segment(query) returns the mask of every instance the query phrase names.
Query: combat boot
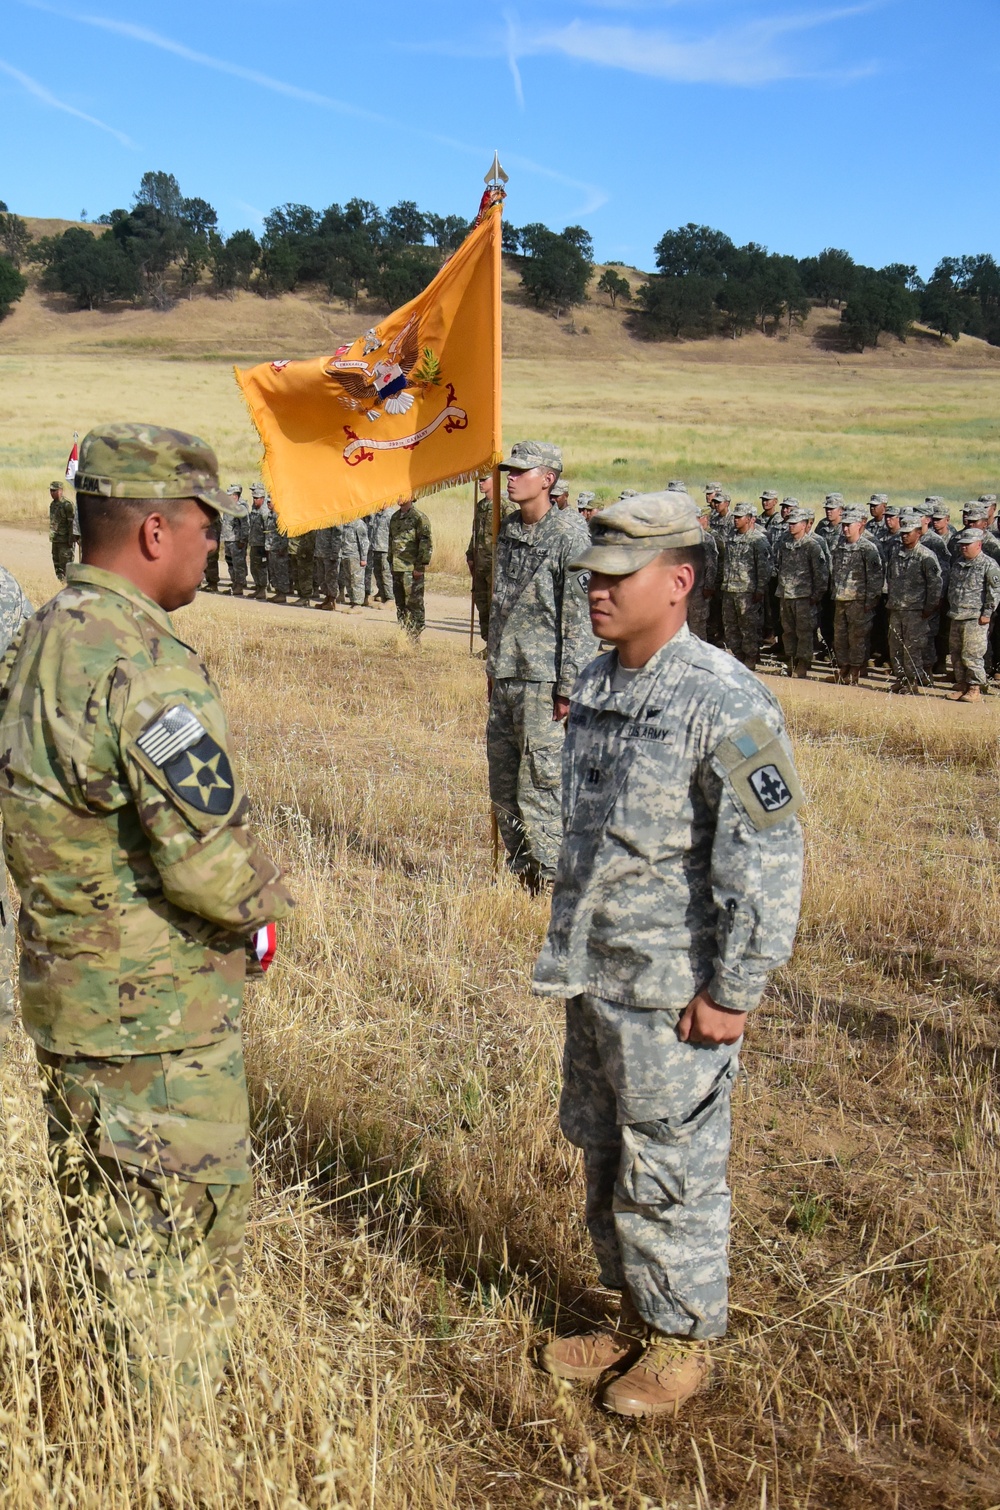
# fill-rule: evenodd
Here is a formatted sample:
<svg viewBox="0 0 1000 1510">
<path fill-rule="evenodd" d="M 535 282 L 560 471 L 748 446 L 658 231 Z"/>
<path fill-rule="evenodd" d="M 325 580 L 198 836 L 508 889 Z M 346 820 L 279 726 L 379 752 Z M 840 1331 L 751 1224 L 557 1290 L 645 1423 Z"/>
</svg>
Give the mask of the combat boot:
<svg viewBox="0 0 1000 1510">
<path fill-rule="evenodd" d="M 275 593 L 269 601 L 276 604 L 287 604 L 287 595 L 283 593 Z"/>
<path fill-rule="evenodd" d="M 958 701 L 963 699 L 967 690 L 966 685 L 956 682 L 952 691 L 947 694 L 948 700 Z"/>
<path fill-rule="evenodd" d="M 862 672 L 862 667 L 848 667 L 848 680 L 850 685 L 859 686 Z"/>
<path fill-rule="evenodd" d="M 794 661 L 792 674 L 795 678 L 807 680 L 811 662 L 804 660 Z"/>
<path fill-rule="evenodd" d="M 619 1315 L 616 1326 L 609 1322 L 585 1333 L 555 1338 L 543 1348 L 539 1356 L 542 1367 L 554 1377 L 566 1380 L 596 1382 L 607 1370 L 633 1363 L 640 1355 L 649 1329 L 634 1305 L 630 1292 L 626 1289 L 622 1293 Z"/>
<path fill-rule="evenodd" d="M 324 611 L 335 611 L 337 606 L 333 599 L 328 596 L 317 605 L 318 609 Z"/>
<path fill-rule="evenodd" d="M 970 685 L 965 690 L 959 700 L 969 703 L 981 700 L 982 696 L 982 691 L 978 685 Z"/>
<path fill-rule="evenodd" d="M 677 1415 L 681 1406 L 702 1387 L 710 1371 L 711 1361 L 706 1343 L 652 1332 L 650 1341 L 641 1358 L 606 1386 L 601 1398 L 605 1408 L 619 1415 L 635 1417 L 658 1415 Z"/>
<path fill-rule="evenodd" d="M 267 596 L 266 589 L 260 588 L 255 590 L 253 596 L 256 601 L 266 601 Z"/>
<path fill-rule="evenodd" d="M 371 597 L 367 595 L 363 598 L 362 607 L 371 607 Z"/>
<path fill-rule="evenodd" d="M 300 597 L 294 600 L 293 606 L 308 608 L 311 606 L 311 599 L 304 597 Z"/>
<path fill-rule="evenodd" d="M 829 677 L 824 678 L 824 681 L 829 684 L 843 684 L 848 682 L 850 674 L 850 668 L 846 666 L 838 665 Z"/>
</svg>

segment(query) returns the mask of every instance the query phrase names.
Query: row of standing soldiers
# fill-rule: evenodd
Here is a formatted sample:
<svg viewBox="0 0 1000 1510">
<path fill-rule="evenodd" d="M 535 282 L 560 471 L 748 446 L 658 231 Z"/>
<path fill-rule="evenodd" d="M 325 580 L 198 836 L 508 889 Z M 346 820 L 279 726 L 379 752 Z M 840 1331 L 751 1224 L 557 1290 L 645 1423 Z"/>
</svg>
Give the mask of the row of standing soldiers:
<svg viewBox="0 0 1000 1510">
<path fill-rule="evenodd" d="M 334 611 L 339 603 L 348 609 L 370 605 L 372 599 L 379 604 L 395 603 L 400 623 L 413 638 L 418 638 L 424 627 L 424 573 L 431 557 L 433 543 L 429 519 L 408 500 L 347 523 L 316 530 L 291 538 L 279 528 L 277 516 L 263 485 L 251 485 L 251 506 L 240 514 L 223 517 L 219 549 L 208 558 L 203 590 L 219 592 L 220 555 L 224 553 L 233 597 L 251 594 L 258 600 L 284 604 L 291 598 L 295 606 Z M 226 491 L 235 501 L 241 501 L 241 486 L 233 483 Z"/>
<path fill-rule="evenodd" d="M 952 525 L 948 506 L 936 495 L 914 506 L 892 506 L 886 494 L 873 494 L 867 509 L 846 504 L 839 492 L 826 495 L 823 520 L 813 528 L 815 511 L 769 490 L 761 494 L 761 515 L 751 503 L 735 503 L 717 484 L 707 484 L 702 521 L 707 547 L 704 579 L 689 607 L 689 627 L 702 638 L 724 646 L 752 670 L 766 647 L 785 662 L 790 676 L 807 677 L 816 652 L 816 639 L 832 666 L 831 681 L 858 686 L 871 661 L 892 666 L 892 692 L 918 692 L 951 665 L 954 700 L 978 701 L 994 668 L 1000 666 L 1000 537 L 995 524 L 997 496 L 985 494 L 963 506 L 961 532 Z"/>
</svg>

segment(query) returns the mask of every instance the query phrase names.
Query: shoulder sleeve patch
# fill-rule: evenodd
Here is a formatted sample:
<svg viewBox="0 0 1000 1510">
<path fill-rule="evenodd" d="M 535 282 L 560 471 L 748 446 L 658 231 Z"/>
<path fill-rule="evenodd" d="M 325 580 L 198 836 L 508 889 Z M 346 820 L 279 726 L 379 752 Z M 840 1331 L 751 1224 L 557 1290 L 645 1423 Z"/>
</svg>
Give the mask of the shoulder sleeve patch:
<svg viewBox="0 0 1000 1510">
<path fill-rule="evenodd" d="M 802 805 L 804 796 L 787 743 L 761 718 L 753 718 L 720 744 L 714 753 L 714 758 L 736 802 L 752 826 L 759 831 L 772 827 L 798 812 Z"/>
<path fill-rule="evenodd" d="M 172 759 L 198 741 L 207 731 L 193 712 L 186 706 L 179 704 L 167 709 L 145 727 L 136 740 L 137 745 L 155 766 L 162 768 Z"/>
<path fill-rule="evenodd" d="M 236 796 L 236 783 L 227 753 L 191 710 L 179 703 L 167 709 L 146 726 L 135 741 L 136 747 L 160 774 L 174 796 L 196 812 L 214 817 L 224 817 L 230 813 Z"/>
</svg>

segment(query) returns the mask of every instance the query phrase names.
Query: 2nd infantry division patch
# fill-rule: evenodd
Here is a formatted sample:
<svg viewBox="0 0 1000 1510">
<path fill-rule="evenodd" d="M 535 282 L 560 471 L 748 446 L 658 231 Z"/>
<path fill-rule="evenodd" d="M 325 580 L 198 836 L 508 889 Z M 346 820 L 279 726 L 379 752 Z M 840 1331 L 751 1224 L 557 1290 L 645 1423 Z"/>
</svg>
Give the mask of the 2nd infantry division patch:
<svg viewBox="0 0 1000 1510">
<path fill-rule="evenodd" d="M 235 793 L 235 785 L 231 766 L 226 753 L 191 710 L 183 705 L 175 705 L 161 714 L 145 728 L 136 741 L 137 746 L 154 766 L 160 769 L 173 793 L 182 801 L 199 812 L 215 816 L 224 816 L 231 810 Z"/>
</svg>

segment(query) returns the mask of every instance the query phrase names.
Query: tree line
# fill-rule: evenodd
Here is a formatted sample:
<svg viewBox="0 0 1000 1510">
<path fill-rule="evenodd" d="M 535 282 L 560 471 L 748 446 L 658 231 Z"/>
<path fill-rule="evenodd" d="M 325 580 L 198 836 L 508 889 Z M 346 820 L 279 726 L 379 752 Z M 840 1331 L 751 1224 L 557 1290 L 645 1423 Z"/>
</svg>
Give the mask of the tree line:
<svg viewBox="0 0 1000 1510">
<path fill-rule="evenodd" d="M 0 320 L 25 292 L 24 263 L 39 265 L 44 289 L 66 295 L 80 309 L 127 301 L 164 309 L 176 298 L 206 287 L 217 296 L 247 289 L 267 298 L 311 284 L 354 306 L 363 299 L 391 310 L 419 294 L 470 227 L 464 217 L 424 212 L 411 200 L 383 209 L 360 197 L 319 210 L 295 202 L 278 206 L 265 217 L 261 236 L 246 228 L 222 236 L 216 211 L 205 199 L 185 197 L 174 174 L 145 172 L 130 207 L 99 216 L 101 235 L 76 225 L 59 235 L 31 240 L 25 222 L 0 202 Z M 917 319 L 952 340 L 964 332 L 1000 345 L 1000 267 L 990 254 L 942 258 L 926 284 L 912 265 L 894 264 L 878 269 L 856 263 L 847 251 L 831 247 L 804 259 L 772 252 L 756 242 L 738 246 L 724 232 L 691 223 L 666 232 L 655 247 L 656 271 L 635 289 L 613 264 L 603 269 L 595 289 L 615 308 L 621 303 L 634 334 L 652 340 L 741 335 L 754 328 L 768 334 L 801 323 L 815 303 L 837 308 L 846 339 L 860 350 L 876 345 L 884 333 L 904 339 Z M 537 308 L 560 313 L 587 301 L 594 270 L 593 239 L 580 225 L 556 232 L 538 222 L 519 227 L 503 222 L 503 248 L 509 264 L 518 270 L 526 299 Z"/>
</svg>

